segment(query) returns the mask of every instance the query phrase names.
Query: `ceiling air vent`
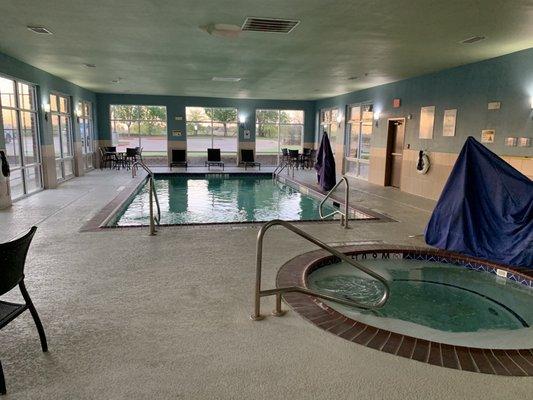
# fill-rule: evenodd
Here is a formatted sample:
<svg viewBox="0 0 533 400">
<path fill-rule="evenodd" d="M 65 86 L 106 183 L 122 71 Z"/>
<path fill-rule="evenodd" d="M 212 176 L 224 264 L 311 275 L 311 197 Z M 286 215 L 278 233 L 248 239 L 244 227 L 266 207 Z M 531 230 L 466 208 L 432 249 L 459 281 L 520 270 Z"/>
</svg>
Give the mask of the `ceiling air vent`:
<svg viewBox="0 0 533 400">
<path fill-rule="evenodd" d="M 487 38 L 484 36 L 474 36 L 469 38 L 468 38 L 461 41 L 460 43 L 463 44 L 471 44 L 476 43 L 480 41 L 484 40 Z"/>
<path fill-rule="evenodd" d="M 42 26 L 27 26 L 28 30 L 29 30 L 37 34 L 48 35 L 52 35 L 53 33 L 48 29 Z"/>
<path fill-rule="evenodd" d="M 296 20 L 289 20 L 283 19 L 269 18 L 247 17 L 242 27 L 243 31 L 269 32 L 276 33 L 283 33 L 288 34 L 301 22 Z"/>
</svg>

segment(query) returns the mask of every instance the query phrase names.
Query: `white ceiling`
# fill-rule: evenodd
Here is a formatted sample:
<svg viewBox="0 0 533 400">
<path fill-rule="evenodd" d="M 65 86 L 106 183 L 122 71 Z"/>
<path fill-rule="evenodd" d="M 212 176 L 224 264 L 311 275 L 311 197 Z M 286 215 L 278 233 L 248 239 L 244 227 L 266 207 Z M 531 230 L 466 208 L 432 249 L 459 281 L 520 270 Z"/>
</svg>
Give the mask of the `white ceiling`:
<svg viewBox="0 0 533 400">
<path fill-rule="evenodd" d="M 373 1 L 299 0 L 200 0 L 52 0 L 0 0 L 0 51 L 93 91 L 102 92 L 281 99 L 318 99 L 461 65 L 533 47 L 533 1 L 471 0 L 377 0 Z M 215 23 L 241 25 L 247 16 L 288 18 L 302 21 L 290 34 L 243 32 L 236 38 L 213 37 L 198 27 Z M 39 36 L 27 30 L 26 25 L 42 25 L 54 32 L 54 36 Z M 487 40 L 471 45 L 458 44 L 461 40 L 475 35 L 487 35 Z M 212 82 L 214 76 L 243 78 L 240 82 Z M 95 69 L 83 68 L 82 63 L 97 64 Z M 124 78 L 118 85 L 110 82 L 118 77 Z"/>
</svg>

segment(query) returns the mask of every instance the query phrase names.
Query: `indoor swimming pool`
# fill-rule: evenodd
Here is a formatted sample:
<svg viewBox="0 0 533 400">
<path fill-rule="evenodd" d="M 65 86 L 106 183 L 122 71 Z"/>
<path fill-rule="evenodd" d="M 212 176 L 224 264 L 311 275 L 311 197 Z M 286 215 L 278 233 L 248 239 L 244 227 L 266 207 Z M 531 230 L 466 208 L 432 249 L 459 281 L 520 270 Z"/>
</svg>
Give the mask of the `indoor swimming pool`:
<svg viewBox="0 0 533 400">
<path fill-rule="evenodd" d="M 320 220 L 319 213 L 320 200 L 290 186 L 272 179 L 272 174 L 213 174 L 163 174 L 155 176 L 155 186 L 161 209 L 161 225 L 173 225 L 225 223 L 260 222 L 276 219 L 291 221 L 307 221 Z M 123 205 L 114 217 L 109 220 L 108 226 L 130 226 L 149 225 L 149 190 L 147 184 L 142 184 Z M 350 213 L 350 219 L 375 219 L 373 217 L 353 208 Z M 334 205 L 330 202 L 324 205 L 324 213 L 329 214 L 335 210 Z"/>
</svg>

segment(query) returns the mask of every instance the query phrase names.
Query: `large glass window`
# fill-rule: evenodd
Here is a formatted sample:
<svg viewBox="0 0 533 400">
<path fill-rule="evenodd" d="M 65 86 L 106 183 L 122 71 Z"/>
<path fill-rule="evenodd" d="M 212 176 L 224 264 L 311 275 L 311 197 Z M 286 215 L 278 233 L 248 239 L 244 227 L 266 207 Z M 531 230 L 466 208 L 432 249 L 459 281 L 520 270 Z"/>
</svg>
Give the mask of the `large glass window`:
<svg viewBox="0 0 533 400">
<path fill-rule="evenodd" d="M 50 94 L 50 114 L 56 164 L 56 173 L 58 182 L 67 179 L 74 177 L 73 137 L 72 128 L 72 117 L 69 97 L 58 94 Z"/>
<path fill-rule="evenodd" d="M 0 77 L 0 101 L 1 115 L 7 158 L 11 168 L 10 183 L 12 200 L 42 188 L 40 153 L 36 97 L 35 87 L 25 83 L 10 79 Z"/>
<path fill-rule="evenodd" d="M 143 156 L 154 157 L 167 157 L 167 111 L 165 106 L 135 105 L 110 105 L 113 142 L 117 144 L 117 151 L 125 151 L 126 148 L 142 147 Z"/>
<path fill-rule="evenodd" d="M 340 124 L 339 118 L 340 116 L 338 108 L 332 108 L 330 109 L 322 109 L 320 113 L 320 117 L 322 132 L 319 133 L 322 134 L 324 131 L 328 134 L 332 149 L 333 153 L 335 154 L 338 143 L 341 139 L 340 135 L 339 122 Z M 320 134 L 319 138 L 321 138 Z"/>
<path fill-rule="evenodd" d="M 82 150 L 85 166 L 84 164 L 85 170 L 89 170 L 93 168 L 93 156 L 94 150 L 93 145 L 94 141 L 93 136 L 92 103 L 87 101 L 82 101 L 79 103 L 78 116 L 82 146 Z"/>
<path fill-rule="evenodd" d="M 286 110 L 258 109 L 256 112 L 256 152 L 260 155 L 279 155 L 282 148 L 302 151 L 302 145 L 304 129 L 304 110 Z"/>
<path fill-rule="evenodd" d="M 207 152 L 206 148 L 219 148 L 224 155 L 236 156 L 238 144 L 238 133 L 237 112 L 237 108 L 219 108 L 197 107 L 186 107 L 186 119 L 187 151 L 189 157 L 194 157 L 205 158 Z"/>
<path fill-rule="evenodd" d="M 371 104 L 357 104 L 348 106 L 347 115 L 348 143 L 346 147 L 346 162 L 345 166 L 347 174 L 364 179 L 368 179 L 369 167 L 371 137 L 373 126 L 373 108 Z"/>
</svg>

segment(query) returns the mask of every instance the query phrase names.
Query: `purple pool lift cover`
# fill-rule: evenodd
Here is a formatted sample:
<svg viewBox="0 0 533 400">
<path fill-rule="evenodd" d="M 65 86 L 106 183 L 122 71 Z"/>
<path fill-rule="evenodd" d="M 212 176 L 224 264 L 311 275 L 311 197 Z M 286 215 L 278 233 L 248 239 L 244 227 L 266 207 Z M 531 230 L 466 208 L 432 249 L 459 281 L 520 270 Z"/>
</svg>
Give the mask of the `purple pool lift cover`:
<svg viewBox="0 0 533 400">
<path fill-rule="evenodd" d="M 325 192 L 331 190 L 336 183 L 335 161 L 328 136 L 326 132 L 324 132 L 322 138 L 320 146 L 317 155 L 317 159 L 315 164 L 315 168 L 317 171 L 317 177 L 319 185 Z"/>
<path fill-rule="evenodd" d="M 426 228 L 425 237 L 426 243 L 436 247 L 514 266 L 533 268 L 533 181 L 515 169 L 472 137 L 469 137 L 459 155 Z"/>
</svg>

